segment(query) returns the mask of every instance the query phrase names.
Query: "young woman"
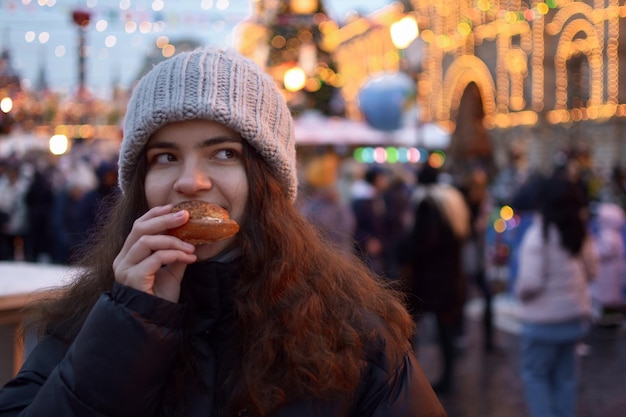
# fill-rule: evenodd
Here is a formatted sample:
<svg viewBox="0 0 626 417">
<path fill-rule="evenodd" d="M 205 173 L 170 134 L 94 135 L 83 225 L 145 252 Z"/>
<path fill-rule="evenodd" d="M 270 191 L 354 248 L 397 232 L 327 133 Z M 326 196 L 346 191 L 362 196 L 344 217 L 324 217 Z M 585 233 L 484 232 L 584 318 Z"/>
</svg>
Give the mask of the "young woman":
<svg viewBox="0 0 626 417">
<path fill-rule="evenodd" d="M 541 185 L 538 213 L 521 241 L 519 270 L 515 285 L 515 292 L 521 301 L 522 335 L 521 367 L 528 407 L 532 417 L 549 416 L 575 416 L 576 385 L 577 381 L 575 348 L 577 343 L 586 333 L 591 311 L 591 302 L 588 283 L 597 275 L 599 258 L 594 243 L 587 231 L 585 199 L 579 185 L 569 178 L 556 173 Z"/>
<path fill-rule="evenodd" d="M 136 86 L 128 106 L 119 161 L 120 192 L 83 264 L 83 272 L 60 297 L 38 306 L 34 312 L 44 334 L 16 377 L 0 391 L 0 416 L 368 416 L 446 416 L 412 351 L 413 324 L 399 297 L 360 262 L 322 240 L 294 206 L 297 188 L 293 123 L 285 103 L 272 80 L 258 67 L 235 52 L 207 48 L 175 56 L 154 67 Z M 188 211 L 171 212 L 173 205 L 186 200 L 201 200 L 221 205 L 240 226 L 240 232 L 227 240 L 194 246 L 166 233 L 188 221 Z"/>
</svg>

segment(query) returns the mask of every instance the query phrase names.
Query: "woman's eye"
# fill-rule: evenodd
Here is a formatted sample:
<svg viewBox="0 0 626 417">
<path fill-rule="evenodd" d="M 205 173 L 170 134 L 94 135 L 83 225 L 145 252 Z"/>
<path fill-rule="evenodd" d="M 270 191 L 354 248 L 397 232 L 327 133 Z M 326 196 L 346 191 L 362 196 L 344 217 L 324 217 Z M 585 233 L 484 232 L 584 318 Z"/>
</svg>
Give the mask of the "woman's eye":
<svg viewBox="0 0 626 417">
<path fill-rule="evenodd" d="M 238 158 L 239 154 L 240 153 L 233 149 L 222 149 L 217 152 L 216 152 L 215 156 L 217 159 L 228 160 L 234 159 Z"/>
<path fill-rule="evenodd" d="M 161 153 L 163 154 L 158 154 L 153 157 L 152 159 L 153 163 L 157 163 L 162 164 L 170 162 L 175 161 L 175 157 L 171 154 L 167 153 Z"/>
</svg>

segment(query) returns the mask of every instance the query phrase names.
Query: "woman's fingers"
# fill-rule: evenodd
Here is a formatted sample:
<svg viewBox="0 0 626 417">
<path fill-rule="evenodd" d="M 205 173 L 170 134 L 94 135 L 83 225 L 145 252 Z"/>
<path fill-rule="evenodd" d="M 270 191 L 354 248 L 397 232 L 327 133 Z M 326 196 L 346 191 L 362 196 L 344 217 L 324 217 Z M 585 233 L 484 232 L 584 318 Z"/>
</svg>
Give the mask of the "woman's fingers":
<svg viewBox="0 0 626 417">
<path fill-rule="evenodd" d="M 190 259 L 195 259 L 194 250 L 194 246 L 184 242 L 174 237 L 161 235 L 159 236 L 143 236 L 135 242 L 125 254 L 120 254 L 114 263 L 114 268 L 116 271 L 116 277 L 121 283 L 126 284 L 126 280 L 134 278 L 137 272 L 136 266 L 142 266 L 141 271 L 143 275 L 154 275 L 161 267 L 170 263 L 179 261 L 184 262 Z"/>
<path fill-rule="evenodd" d="M 141 236 L 150 235 L 163 234 L 169 229 L 177 227 L 186 223 L 188 219 L 188 212 L 184 211 L 179 211 L 175 213 L 171 213 L 172 204 L 153 208 L 137 219 L 136 219 L 130 232 L 126 240 L 124 247 L 121 251 L 128 250 Z"/>
<path fill-rule="evenodd" d="M 188 214 L 185 210 L 171 214 L 171 205 L 154 207 L 135 221 L 122 249 L 114 261 L 113 267 L 116 280 L 122 284 L 177 302 L 180 289 L 180 284 L 186 265 L 196 261 L 195 247 L 177 238 L 166 234 L 167 230 L 180 226 L 188 220 Z"/>
<path fill-rule="evenodd" d="M 136 240 L 127 250 L 124 257 L 124 263 L 129 264 L 136 264 L 149 257 L 155 254 L 158 259 L 163 258 L 163 265 L 168 264 L 165 260 L 165 251 L 172 250 L 184 252 L 189 254 L 194 252 L 194 246 L 175 237 L 166 235 L 143 235 Z"/>
<path fill-rule="evenodd" d="M 192 253 L 187 253 L 177 250 L 159 250 L 137 263 L 132 263 L 120 266 L 119 273 L 116 272 L 116 278 L 120 283 L 151 294 L 156 295 L 174 302 L 178 301 L 179 288 L 186 265 L 196 261 L 196 256 Z"/>
</svg>

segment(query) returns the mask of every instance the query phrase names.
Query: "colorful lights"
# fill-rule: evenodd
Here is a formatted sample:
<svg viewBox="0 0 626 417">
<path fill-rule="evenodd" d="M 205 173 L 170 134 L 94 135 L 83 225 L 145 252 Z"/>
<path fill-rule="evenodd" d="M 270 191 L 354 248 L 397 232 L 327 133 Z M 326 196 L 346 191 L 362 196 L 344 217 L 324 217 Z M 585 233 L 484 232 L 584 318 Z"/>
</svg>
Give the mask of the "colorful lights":
<svg viewBox="0 0 626 417">
<path fill-rule="evenodd" d="M 493 221 L 493 228 L 495 232 L 500 234 L 519 226 L 521 220 L 519 216 L 514 211 L 512 207 L 506 205 L 501 207 L 497 213 L 497 217 Z"/>
<path fill-rule="evenodd" d="M 380 147 L 360 147 L 354 150 L 353 157 L 357 162 L 366 164 L 375 163 L 383 164 L 384 163 L 392 164 L 399 163 L 423 163 L 428 161 L 432 165 L 430 158 L 435 155 L 433 160 L 442 164 L 445 159 L 445 154 L 441 151 L 435 151 L 429 155 L 427 149 L 411 147 L 396 147 L 392 146 L 384 147 Z"/>
<path fill-rule="evenodd" d="M 547 4 L 543 3 L 539 3 L 537 6 L 537 11 L 541 14 L 546 16 L 550 9 Z"/>
<path fill-rule="evenodd" d="M 457 14 L 445 2 L 413 1 L 414 11 L 405 14 L 418 16 L 419 37 L 421 46 L 421 71 L 418 75 L 418 102 L 420 109 L 420 122 L 433 122 L 453 129 L 460 99 L 468 84 L 473 82 L 479 87 L 485 115 L 483 121 L 486 129 L 507 129 L 530 126 L 543 122 L 554 125 L 588 121 L 602 122 L 616 116 L 625 118 L 624 105 L 620 104 L 619 91 L 620 69 L 619 61 L 620 27 L 626 14 L 626 9 L 616 1 L 593 3 L 551 0 L 540 0 L 536 2 L 498 2 L 491 0 L 478 0 L 468 3 L 460 3 Z M 379 43 L 388 41 L 386 34 L 377 27 L 361 28 L 365 21 L 361 19 L 342 28 L 337 36 L 340 40 L 336 53 L 339 72 L 347 76 L 342 92 L 349 118 L 359 118 L 353 103 L 359 89 L 381 66 L 394 64 Z M 577 60 L 582 62 L 581 71 L 587 78 L 575 85 L 569 69 Z M 376 17 L 377 21 L 389 26 L 398 20 L 397 10 L 391 10 Z M 583 101 L 573 103 L 573 90 L 582 92 Z"/>
<path fill-rule="evenodd" d="M 507 230 L 506 222 L 502 219 L 500 218 L 494 221 L 494 230 L 498 233 L 502 233 Z"/>
<path fill-rule="evenodd" d="M 435 168 L 441 168 L 443 165 L 445 161 L 445 153 L 441 151 L 435 151 L 429 155 L 427 160 L 430 166 L 434 167 Z"/>
<path fill-rule="evenodd" d="M 477 4 L 477 8 L 482 12 L 488 12 L 491 8 L 492 7 L 489 1 L 485 0 L 478 0 Z"/>
</svg>

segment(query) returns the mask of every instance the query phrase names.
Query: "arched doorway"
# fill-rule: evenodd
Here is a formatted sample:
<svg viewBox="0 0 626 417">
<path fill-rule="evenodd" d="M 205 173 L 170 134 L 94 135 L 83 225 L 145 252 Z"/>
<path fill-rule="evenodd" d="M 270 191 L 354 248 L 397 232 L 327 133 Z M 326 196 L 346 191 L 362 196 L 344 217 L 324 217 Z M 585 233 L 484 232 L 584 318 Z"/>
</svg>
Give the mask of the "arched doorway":
<svg viewBox="0 0 626 417">
<path fill-rule="evenodd" d="M 461 97 L 456 114 L 452 114 L 456 126 L 452 135 L 448 151 L 449 171 L 454 177 L 463 178 L 471 171 L 473 167 L 480 166 L 491 176 L 495 173 L 495 167 L 493 155 L 493 145 L 483 122 L 485 115 L 481 93 L 477 83 L 469 82 Z"/>
</svg>

